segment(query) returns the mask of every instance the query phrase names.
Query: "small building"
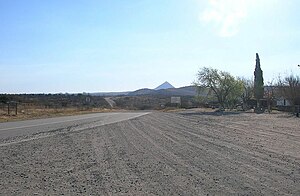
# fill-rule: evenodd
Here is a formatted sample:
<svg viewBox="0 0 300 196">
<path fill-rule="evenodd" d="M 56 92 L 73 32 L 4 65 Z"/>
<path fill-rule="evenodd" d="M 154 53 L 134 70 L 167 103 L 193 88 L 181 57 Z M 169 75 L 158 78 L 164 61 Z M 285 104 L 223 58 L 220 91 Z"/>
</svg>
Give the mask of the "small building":
<svg viewBox="0 0 300 196">
<path fill-rule="evenodd" d="M 276 104 L 278 106 L 291 106 L 292 105 L 289 100 L 282 97 L 281 97 L 277 99 Z"/>
</svg>

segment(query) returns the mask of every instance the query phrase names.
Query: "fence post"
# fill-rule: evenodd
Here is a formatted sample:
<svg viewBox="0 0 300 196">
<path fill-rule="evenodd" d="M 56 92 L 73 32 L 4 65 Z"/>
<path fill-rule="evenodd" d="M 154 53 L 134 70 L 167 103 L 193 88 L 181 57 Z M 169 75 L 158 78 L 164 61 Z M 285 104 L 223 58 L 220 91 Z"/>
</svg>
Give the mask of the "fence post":
<svg viewBox="0 0 300 196">
<path fill-rule="evenodd" d="M 17 117 L 17 109 L 18 103 L 16 101 L 15 106 L 15 113 Z"/>
<path fill-rule="evenodd" d="M 8 115 L 10 115 L 10 103 L 8 101 L 7 105 L 8 103 Z"/>
</svg>

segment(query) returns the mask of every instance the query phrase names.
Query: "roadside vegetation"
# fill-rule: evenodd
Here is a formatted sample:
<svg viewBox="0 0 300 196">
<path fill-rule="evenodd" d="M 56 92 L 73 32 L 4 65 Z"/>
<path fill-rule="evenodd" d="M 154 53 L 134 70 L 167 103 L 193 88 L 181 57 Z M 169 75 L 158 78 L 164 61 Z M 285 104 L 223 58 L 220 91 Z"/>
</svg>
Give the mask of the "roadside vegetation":
<svg viewBox="0 0 300 196">
<path fill-rule="evenodd" d="M 197 85 L 200 92 L 206 89 L 209 89 L 206 99 L 211 100 L 215 97 L 219 104 L 221 109 L 228 108 L 233 108 L 238 102 L 243 93 L 243 81 L 231 75 L 230 73 L 211 68 L 206 67 L 202 67 L 198 73 L 198 75 L 196 85 Z"/>
<path fill-rule="evenodd" d="M 88 113 L 97 112 L 106 112 L 111 110 L 109 104 L 105 101 L 103 97 L 92 97 L 88 95 L 82 94 L 21 94 L 2 94 L 0 97 L 0 122 L 3 122 L 17 120 L 22 120 L 36 118 L 42 118 L 58 116 L 72 115 Z"/>
<path fill-rule="evenodd" d="M 69 115 L 83 113 L 117 110 L 165 110 L 181 108 L 190 109 L 188 108 L 204 107 L 217 108 L 221 111 L 228 109 L 245 110 L 253 109 L 257 113 L 270 112 L 274 109 L 285 111 L 292 112 L 299 116 L 300 108 L 300 76 L 292 74 L 275 79 L 270 83 L 265 84 L 258 54 L 256 54 L 256 63 L 254 71 L 253 79 L 235 76 L 228 72 L 208 67 L 203 67 L 198 71 L 196 80 L 192 86 L 162 90 L 141 89 L 126 95 L 110 95 L 109 99 L 114 101 L 116 104 L 112 106 L 106 101 L 104 96 L 98 96 L 86 93 L 78 94 L 12 94 L 0 94 L 0 121 L 6 121 L 18 119 L 25 119 L 64 115 Z M 180 98 L 180 103 L 172 103 L 171 97 Z"/>
<path fill-rule="evenodd" d="M 205 105 L 211 107 L 218 107 L 221 111 L 225 109 L 235 109 L 240 108 L 244 110 L 254 109 L 255 113 L 262 113 L 267 109 L 268 113 L 275 109 L 292 112 L 299 116 L 300 108 L 300 77 L 293 74 L 283 77 L 279 77 L 266 85 L 264 85 L 263 72 L 261 68 L 259 55 L 256 53 L 256 64 L 254 72 L 254 80 L 240 77 L 236 77 L 227 72 L 209 67 L 203 67 L 199 70 L 195 84 L 197 86 L 198 94 L 198 100 L 201 105 Z"/>
</svg>

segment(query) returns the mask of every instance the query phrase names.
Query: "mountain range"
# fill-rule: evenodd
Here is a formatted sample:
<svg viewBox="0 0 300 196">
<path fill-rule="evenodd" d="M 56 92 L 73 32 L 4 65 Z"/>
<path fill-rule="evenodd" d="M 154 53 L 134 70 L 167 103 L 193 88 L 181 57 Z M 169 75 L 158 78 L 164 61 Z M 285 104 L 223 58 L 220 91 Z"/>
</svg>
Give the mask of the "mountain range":
<svg viewBox="0 0 300 196">
<path fill-rule="evenodd" d="M 145 88 L 134 91 L 124 92 L 106 92 L 100 93 L 102 92 L 96 93 L 91 93 L 91 95 L 96 96 L 139 96 L 143 95 L 166 96 L 195 96 L 197 93 L 196 87 L 194 86 L 188 86 L 184 87 L 176 88 L 168 82 L 167 81 L 165 82 L 154 89 Z"/>
</svg>

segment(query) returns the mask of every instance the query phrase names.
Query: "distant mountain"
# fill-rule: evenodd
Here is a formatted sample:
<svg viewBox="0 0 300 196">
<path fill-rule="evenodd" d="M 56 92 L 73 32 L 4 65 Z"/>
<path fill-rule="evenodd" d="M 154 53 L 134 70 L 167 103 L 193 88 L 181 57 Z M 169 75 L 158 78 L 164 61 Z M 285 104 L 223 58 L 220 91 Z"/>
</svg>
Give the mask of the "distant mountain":
<svg viewBox="0 0 300 196">
<path fill-rule="evenodd" d="M 158 90 L 146 89 L 140 89 L 136 91 L 128 93 L 128 96 L 132 96 L 147 95 L 154 95 L 171 96 L 195 96 L 197 93 L 196 87 L 194 86 L 186 86 L 188 87 L 174 88 L 162 89 Z"/>
<path fill-rule="evenodd" d="M 91 96 L 120 96 L 127 95 L 132 92 L 130 91 L 126 91 L 128 92 L 103 92 L 89 93 Z"/>
<path fill-rule="evenodd" d="M 165 82 L 154 89 L 154 90 L 158 90 L 165 89 L 176 88 L 170 84 L 170 83 L 166 81 L 167 82 Z"/>
<path fill-rule="evenodd" d="M 155 94 L 155 90 L 146 88 L 142 88 L 144 89 L 141 89 L 128 93 L 128 96 L 133 96 L 142 95 L 146 95 Z"/>
<path fill-rule="evenodd" d="M 197 90 L 195 86 L 189 86 L 178 88 L 176 88 L 169 83 L 168 82 L 164 82 L 164 83 L 160 85 L 156 88 L 155 89 L 151 89 L 145 88 L 141 89 L 131 92 L 130 91 L 124 92 L 108 92 L 88 93 L 93 96 L 103 96 L 107 97 L 114 96 L 139 96 L 143 95 L 158 96 L 196 96 L 197 94 Z"/>
</svg>

